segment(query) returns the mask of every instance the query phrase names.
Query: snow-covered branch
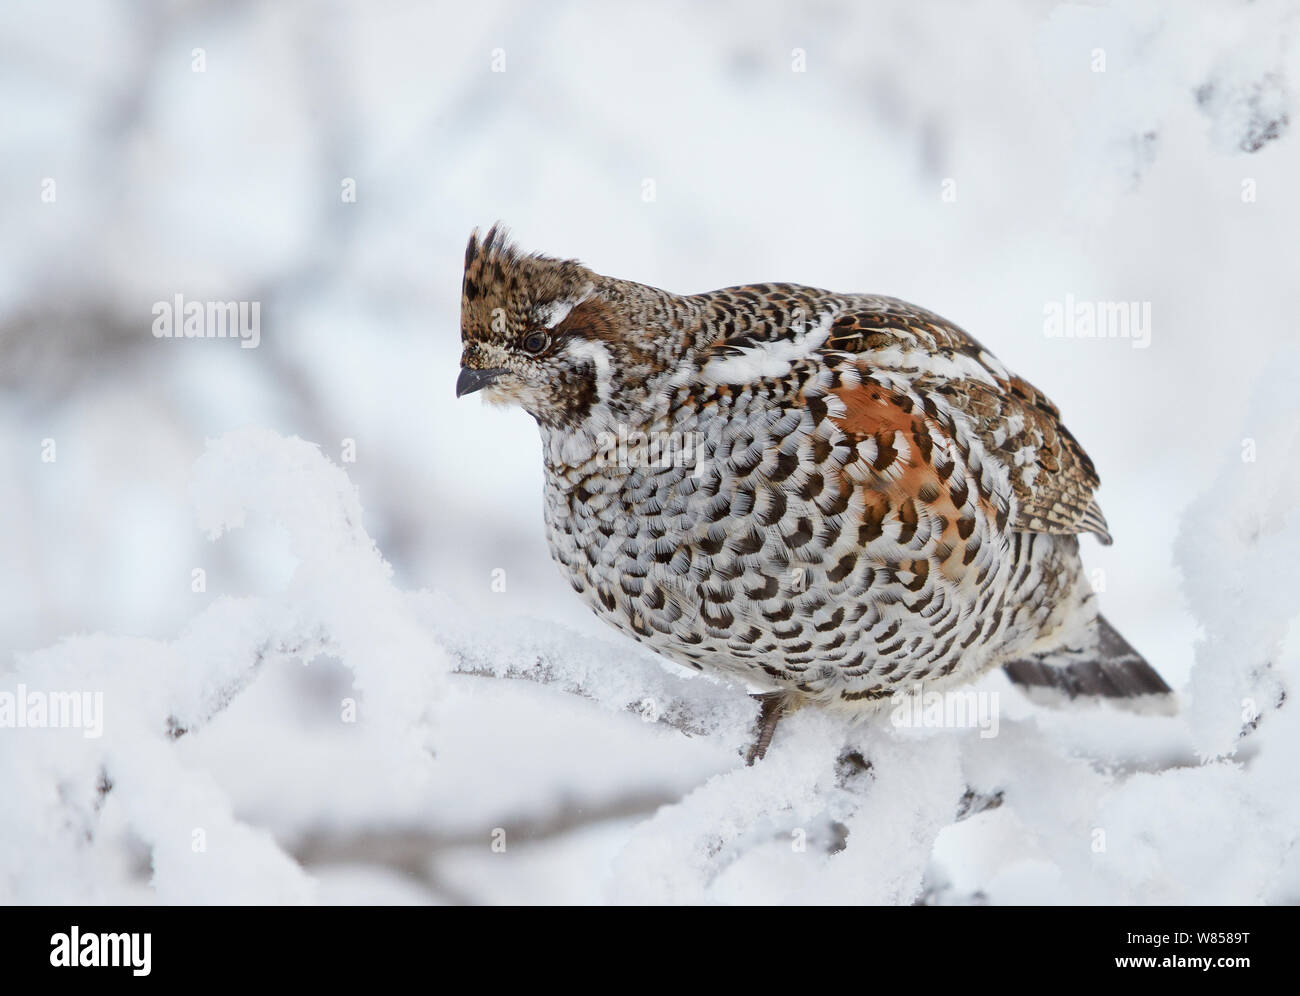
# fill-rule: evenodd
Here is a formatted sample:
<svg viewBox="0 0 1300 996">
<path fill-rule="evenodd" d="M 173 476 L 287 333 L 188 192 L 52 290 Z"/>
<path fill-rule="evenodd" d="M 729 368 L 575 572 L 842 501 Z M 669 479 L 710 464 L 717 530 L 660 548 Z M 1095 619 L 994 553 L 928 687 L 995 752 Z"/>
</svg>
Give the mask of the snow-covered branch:
<svg viewBox="0 0 1300 996">
<path fill-rule="evenodd" d="M 1082 758 L 1061 734 L 1061 725 L 1104 724 L 1113 740 L 1182 720 L 1101 714 L 1006 717 L 992 740 L 974 730 L 898 729 L 805 708 L 786 718 L 765 761 L 747 769 L 738 756 L 752 734 L 756 706 L 743 689 L 671 670 L 634 646 L 586 637 L 544 620 L 501 628 L 436 593 L 400 591 L 363 525 L 364 511 L 348 476 L 305 441 L 246 429 L 212 442 L 196 468 L 193 494 L 201 526 L 215 538 L 254 519 L 278 522 L 297 565 L 281 591 L 212 601 L 171 641 L 105 636 L 80 637 L 20 658 L 3 686 L 9 691 L 92 690 L 103 694 L 102 737 L 71 730 L 25 732 L 22 751 L 4 751 L 0 779 L 10 801 L 0 818 L 6 863 L 0 883 L 5 898 L 88 899 L 111 887 L 97 853 L 124 830 L 150 849 L 155 893 L 162 901 L 312 901 L 316 888 L 307 869 L 369 859 L 399 870 L 419 869 L 426 886 L 444 899 L 457 891 L 437 877 L 437 856 L 482 840 L 482 827 L 403 819 L 368 828 L 301 828 L 282 845 L 241 817 L 184 745 L 202 741 L 263 677 L 295 661 L 337 660 L 351 676 L 365 746 L 402 785 L 427 784 L 449 745 L 438 734 L 462 685 L 490 678 L 546 684 L 612 714 L 629 712 L 724 750 L 732 760 L 683 795 L 637 785 L 579 805 L 484 817 L 510 823 L 517 842 L 550 840 L 594 822 L 638 819 L 612 867 L 607 894 L 616 901 L 946 902 L 972 898 L 1038 868 L 1042 897 L 1122 901 L 1143 881 L 1143 897 L 1177 901 L 1194 895 L 1239 896 L 1242 875 L 1260 899 L 1275 894 L 1272 879 L 1219 852 L 1227 840 L 1250 836 L 1255 853 L 1273 853 L 1268 869 L 1289 862 L 1294 835 L 1264 813 L 1286 803 L 1286 741 L 1295 739 L 1294 710 L 1279 709 L 1282 671 L 1295 663 L 1280 652 L 1281 622 L 1242 643 L 1234 609 L 1201 606 L 1208 633 L 1194 688 L 1193 729 L 1206 756 L 1231 751 L 1242 726 L 1230 696 L 1253 697 L 1270 717 L 1254 735 L 1266 746 L 1245 766 L 1228 762 L 1124 773 L 1124 750 L 1112 750 L 1103 766 Z M 1192 510 L 1186 530 L 1241 547 L 1243 572 L 1282 573 L 1300 548 L 1300 525 L 1284 500 L 1300 483 L 1277 474 L 1300 465 L 1295 433 L 1281 432 L 1267 441 L 1278 458 L 1248 487 L 1226 468 L 1216 493 L 1231 495 L 1226 516 L 1207 501 Z M 1176 799 L 1222 795 L 1222 821 L 1192 840 L 1182 831 Z M 990 847 L 999 834 L 1018 843 L 994 849 L 984 870 L 950 866 L 958 847 Z M 1230 890 L 1222 874 L 1188 876 L 1191 867 L 1218 861 L 1238 877 Z"/>
</svg>

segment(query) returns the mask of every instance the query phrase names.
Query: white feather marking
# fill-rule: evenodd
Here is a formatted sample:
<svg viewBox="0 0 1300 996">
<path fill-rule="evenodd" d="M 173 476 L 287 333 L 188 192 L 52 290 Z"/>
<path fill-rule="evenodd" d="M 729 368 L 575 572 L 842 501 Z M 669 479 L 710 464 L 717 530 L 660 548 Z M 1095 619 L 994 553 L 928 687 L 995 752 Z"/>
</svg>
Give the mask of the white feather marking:
<svg viewBox="0 0 1300 996">
<path fill-rule="evenodd" d="M 896 347 L 870 351 L 869 360 L 873 368 L 883 369 L 914 370 L 923 375 L 945 379 L 974 379 L 993 386 L 998 386 L 993 376 L 985 366 L 974 358 L 960 353 L 947 357 L 922 350 L 908 350 Z"/>
<path fill-rule="evenodd" d="M 791 338 L 759 343 L 740 349 L 738 355 L 715 358 L 706 363 L 701 372 L 704 381 L 714 384 L 744 384 L 763 378 L 778 378 L 789 373 L 794 363 L 809 356 L 826 341 L 830 328 L 830 314 L 826 313 L 815 326 Z"/>
<path fill-rule="evenodd" d="M 540 323 L 547 329 L 553 329 L 568 316 L 576 302 L 569 300 L 553 301 L 537 308 L 537 317 Z"/>
<path fill-rule="evenodd" d="M 897 454 L 897 462 L 900 466 L 910 464 L 912 456 L 911 451 L 911 446 L 906 436 L 900 431 L 896 430 L 892 444 Z"/>
<path fill-rule="evenodd" d="M 1008 371 L 997 358 L 985 350 L 980 350 L 978 357 L 979 362 L 991 370 L 996 377 L 1003 379 L 1009 379 L 1010 375 Z"/>
<path fill-rule="evenodd" d="M 546 329 L 553 329 L 563 321 L 575 307 L 587 299 L 591 293 L 591 285 L 585 285 L 577 296 L 560 299 L 539 305 L 536 309 L 536 318 Z"/>
<path fill-rule="evenodd" d="M 588 359 L 593 362 L 596 372 L 596 384 L 598 399 L 602 402 L 608 401 L 610 395 L 612 378 L 612 359 L 608 348 L 603 342 L 574 339 L 565 346 L 565 354 L 575 359 Z"/>
<path fill-rule="evenodd" d="M 825 394 L 819 396 L 826 405 L 829 418 L 836 421 L 842 421 L 847 415 L 847 405 L 843 399 L 839 394 Z"/>
</svg>

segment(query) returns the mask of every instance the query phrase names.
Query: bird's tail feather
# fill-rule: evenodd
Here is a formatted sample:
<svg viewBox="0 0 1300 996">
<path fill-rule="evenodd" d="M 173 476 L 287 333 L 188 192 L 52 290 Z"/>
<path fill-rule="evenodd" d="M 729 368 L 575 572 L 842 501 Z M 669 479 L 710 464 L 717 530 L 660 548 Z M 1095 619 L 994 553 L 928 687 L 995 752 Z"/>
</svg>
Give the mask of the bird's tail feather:
<svg viewBox="0 0 1300 996">
<path fill-rule="evenodd" d="M 1059 706 L 1078 701 L 1098 701 L 1139 711 L 1167 713 L 1175 711 L 1176 703 L 1172 690 L 1152 667 L 1100 614 L 1086 646 L 1062 648 L 1010 662 L 1003 669 L 1009 679 L 1031 698 L 1046 705 Z"/>
</svg>

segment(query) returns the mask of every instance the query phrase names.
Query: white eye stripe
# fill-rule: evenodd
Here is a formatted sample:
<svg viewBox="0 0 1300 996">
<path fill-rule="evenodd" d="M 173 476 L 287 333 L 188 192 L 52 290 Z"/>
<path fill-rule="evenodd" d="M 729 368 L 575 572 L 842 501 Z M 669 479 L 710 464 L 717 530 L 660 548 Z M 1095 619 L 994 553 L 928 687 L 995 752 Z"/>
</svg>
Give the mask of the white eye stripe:
<svg viewBox="0 0 1300 996">
<path fill-rule="evenodd" d="M 545 305 L 538 309 L 538 317 L 540 324 L 549 329 L 553 329 L 565 319 L 578 302 L 571 300 L 561 300 Z"/>
<path fill-rule="evenodd" d="M 589 297 L 592 289 L 590 285 L 586 285 L 574 296 L 559 299 L 539 306 L 535 312 L 539 323 L 549 329 L 553 329 L 565 319 L 573 309 Z"/>
</svg>

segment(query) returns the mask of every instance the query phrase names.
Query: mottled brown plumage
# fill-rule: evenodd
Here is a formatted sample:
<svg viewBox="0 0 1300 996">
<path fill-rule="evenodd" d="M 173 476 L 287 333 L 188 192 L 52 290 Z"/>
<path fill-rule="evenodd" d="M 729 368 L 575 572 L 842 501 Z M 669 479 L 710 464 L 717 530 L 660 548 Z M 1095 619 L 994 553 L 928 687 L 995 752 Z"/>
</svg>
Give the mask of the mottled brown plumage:
<svg viewBox="0 0 1300 996">
<path fill-rule="evenodd" d="M 540 424 L 546 473 L 545 512 L 551 551 L 574 590 L 607 622 L 680 663 L 732 675 L 793 700 L 862 710 L 917 682 L 941 688 L 1002 664 L 1024 686 L 1098 696 L 1168 693 L 1161 679 L 1101 620 L 1079 562 L 1077 534 L 1112 541 L 1095 498 L 1097 471 L 1050 401 L 962 330 L 936 315 L 893 298 L 831 292 L 790 284 L 758 284 L 686 296 L 599 275 L 575 262 L 520 254 L 496 228 L 467 247 L 462 310 L 463 357 L 458 394 L 482 389 L 489 401 L 521 404 Z M 1126 681 L 1101 681 L 1102 672 L 1127 675 Z"/>
</svg>

